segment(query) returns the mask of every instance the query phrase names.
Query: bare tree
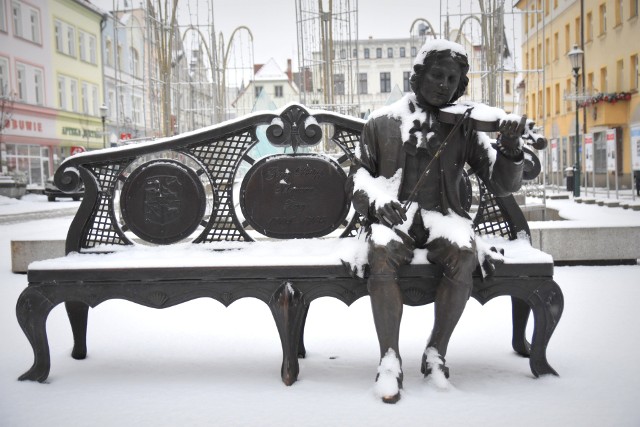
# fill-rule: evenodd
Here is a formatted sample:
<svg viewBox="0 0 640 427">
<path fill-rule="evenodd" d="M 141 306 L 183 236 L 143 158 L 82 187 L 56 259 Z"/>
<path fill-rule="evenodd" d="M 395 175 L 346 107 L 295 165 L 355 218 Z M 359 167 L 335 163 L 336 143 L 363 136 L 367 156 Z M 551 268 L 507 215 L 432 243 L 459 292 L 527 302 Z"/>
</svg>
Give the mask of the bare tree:
<svg viewBox="0 0 640 427">
<path fill-rule="evenodd" d="M 5 130 L 8 127 L 13 116 L 14 96 L 8 93 L 7 87 L 1 88 L 0 105 L 0 148 L 4 140 L 4 136 Z M 1 148 L 0 150 L 0 174 L 4 174 L 7 173 L 7 169 L 6 162 L 3 158 Z"/>
<path fill-rule="evenodd" d="M 154 39 L 154 45 L 158 69 L 161 88 L 160 97 L 162 117 L 162 132 L 165 137 L 172 134 L 171 124 L 172 110 L 171 106 L 172 102 L 171 97 L 172 70 L 175 62 L 181 59 L 174 56 L 174 42 L 179 42 L 180 38 L 178 33 L 177 14 L 178 0 L 147 0 L 147 7 L 151 20 L 152 32 Z"/>
</svg>

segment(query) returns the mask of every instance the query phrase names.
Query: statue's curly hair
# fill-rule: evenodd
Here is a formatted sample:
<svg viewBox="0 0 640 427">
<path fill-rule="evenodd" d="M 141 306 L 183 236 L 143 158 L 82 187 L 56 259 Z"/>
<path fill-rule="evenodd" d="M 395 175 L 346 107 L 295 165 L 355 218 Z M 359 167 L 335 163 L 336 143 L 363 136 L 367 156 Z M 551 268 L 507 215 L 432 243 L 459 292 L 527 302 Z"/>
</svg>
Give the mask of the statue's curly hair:
<svg viewBox="0 0 640 427">
<path fill-rule="evenodd" d="M 467 75 L 469 68 L 468 57 L 448 49 L 446 50 L 435 50 L 428 52 L 424 59 L 422 64 L 415 64 L 413 68 L 414 73 L 410 76 L 410 87 L 413 92 L 418 95 L 421 82 L 422 82 L 424 74 L 436 60 L 447 57 L 452 58 L 455 62 L 459 64 L 461 71 L 461 75 L 458 88 L 449 102 L 453 102 L 463 96 L 469 83 L 469 79 Z"/>
</svg>

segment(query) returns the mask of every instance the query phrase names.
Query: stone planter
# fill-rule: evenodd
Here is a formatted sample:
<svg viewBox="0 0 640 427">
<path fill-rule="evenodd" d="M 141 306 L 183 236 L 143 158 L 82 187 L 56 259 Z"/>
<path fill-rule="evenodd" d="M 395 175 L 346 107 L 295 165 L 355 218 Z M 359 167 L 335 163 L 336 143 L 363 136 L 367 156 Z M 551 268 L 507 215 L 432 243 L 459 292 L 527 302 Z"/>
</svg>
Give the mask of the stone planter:
<svg viewBox="0 0 640 427">
<path fill-rule="evenodd" d="M 15 179 L 10 176 L 4 175 L 0 175 L 0 195 L 2 196 L 19 199 L 26 193 L 26 183 L 16 181 Z"/>
</svg>

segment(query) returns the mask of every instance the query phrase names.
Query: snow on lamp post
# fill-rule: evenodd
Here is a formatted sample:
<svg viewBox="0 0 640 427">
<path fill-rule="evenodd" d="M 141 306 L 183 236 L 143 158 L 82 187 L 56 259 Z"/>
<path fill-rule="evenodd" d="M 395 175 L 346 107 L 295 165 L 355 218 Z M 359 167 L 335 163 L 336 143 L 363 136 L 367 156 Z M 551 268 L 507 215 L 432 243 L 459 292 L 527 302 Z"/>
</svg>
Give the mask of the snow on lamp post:
<svg viewBox="0 0 640 427">
<path fill-rule="evenodd" d="M 108 107 L 103 103 L 99 108 L 100 112 L 100 116 L 102 121 L 102 130 L 103 148 L 106 148 L 106 136 L 105 123 L 108 111 Z"/>
<path fill-rule="evenodd" d="M 584 52 L 576 44 L 567 54 L 570 60 L 575 80 L 576 99 L 575 101 L 576 105 L 575 128 L 575 144 L 576 166 L 574 177 L 574 197 L 580 197 L 580 154 L 579 131 L 579 73 L 581 66 Z"/>
</svg>

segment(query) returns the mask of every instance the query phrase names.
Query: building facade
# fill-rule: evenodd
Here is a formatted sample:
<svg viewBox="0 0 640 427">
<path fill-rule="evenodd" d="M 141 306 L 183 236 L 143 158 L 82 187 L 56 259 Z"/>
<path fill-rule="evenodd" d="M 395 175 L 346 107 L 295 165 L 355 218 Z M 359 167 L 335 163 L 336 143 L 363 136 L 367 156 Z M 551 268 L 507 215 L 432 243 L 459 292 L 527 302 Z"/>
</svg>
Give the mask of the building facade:
<svg viewBox="0 0 640 427">
<path fill-rule="evenodd" d="M 0 135 L 0 159 L 2 163 L 2 173 L 9 174 L 30 184 L 42 185 L 50 174 L 54 151 L 60 145 L 57 131 L 54 84 L 51 79 L 52 72 L 51 47 L 48 36 L 52 31 L 52 22 L 50 18 L 49 3 L 45 1 L 31 2 L 0 0 L 0 91 L 2 98 L 2 119 Z"/>
<path fill-rule="evenodd" d="M 102 133 L 99 107 L 102 102 L 102 67 L 99 42 L 102 13 L 88 2 L 69 0 L 35 1 L 25 2 L 21 0 L 0 0 L 0 84 L 2 95 L 2 117 L 1 148 L 2 172 L 13 175 L 36 187 L 41 187 L 62 160 L 75 152 L 102 147 Z"/>
<path fill-rule="evenodd" d="M 562 172 L 576 163 L 576 102 L 578 102 L 578 148 L 582 174 L 581 179 L 582 185 L 613 186 L 616 176 L 622 188 L 631 186 L 632 169 L 640 169 L 640 165 L 632 168 L 632 162 L 640 157 L 638 145 L 635 141 L 640 138 L 640 106 L 638 65 L 640 30 L 638 0 L 521 0 L 515 4 L 522 12 L 522 48 L 523 68 L 530 71 L 525 78 L 524 97 L 526 114 L 544 127 L 544 132 L 552 141 L 551 147 L 547 151 L 547 181 L 561 182 Z M 574 45 L 584 50 L 584 60 L 580 69 L 577 91 L 571 64 L 567 55 Z M 609 149 L 607 149 L 607 134 L 609 134 Z"/>
</svg>

